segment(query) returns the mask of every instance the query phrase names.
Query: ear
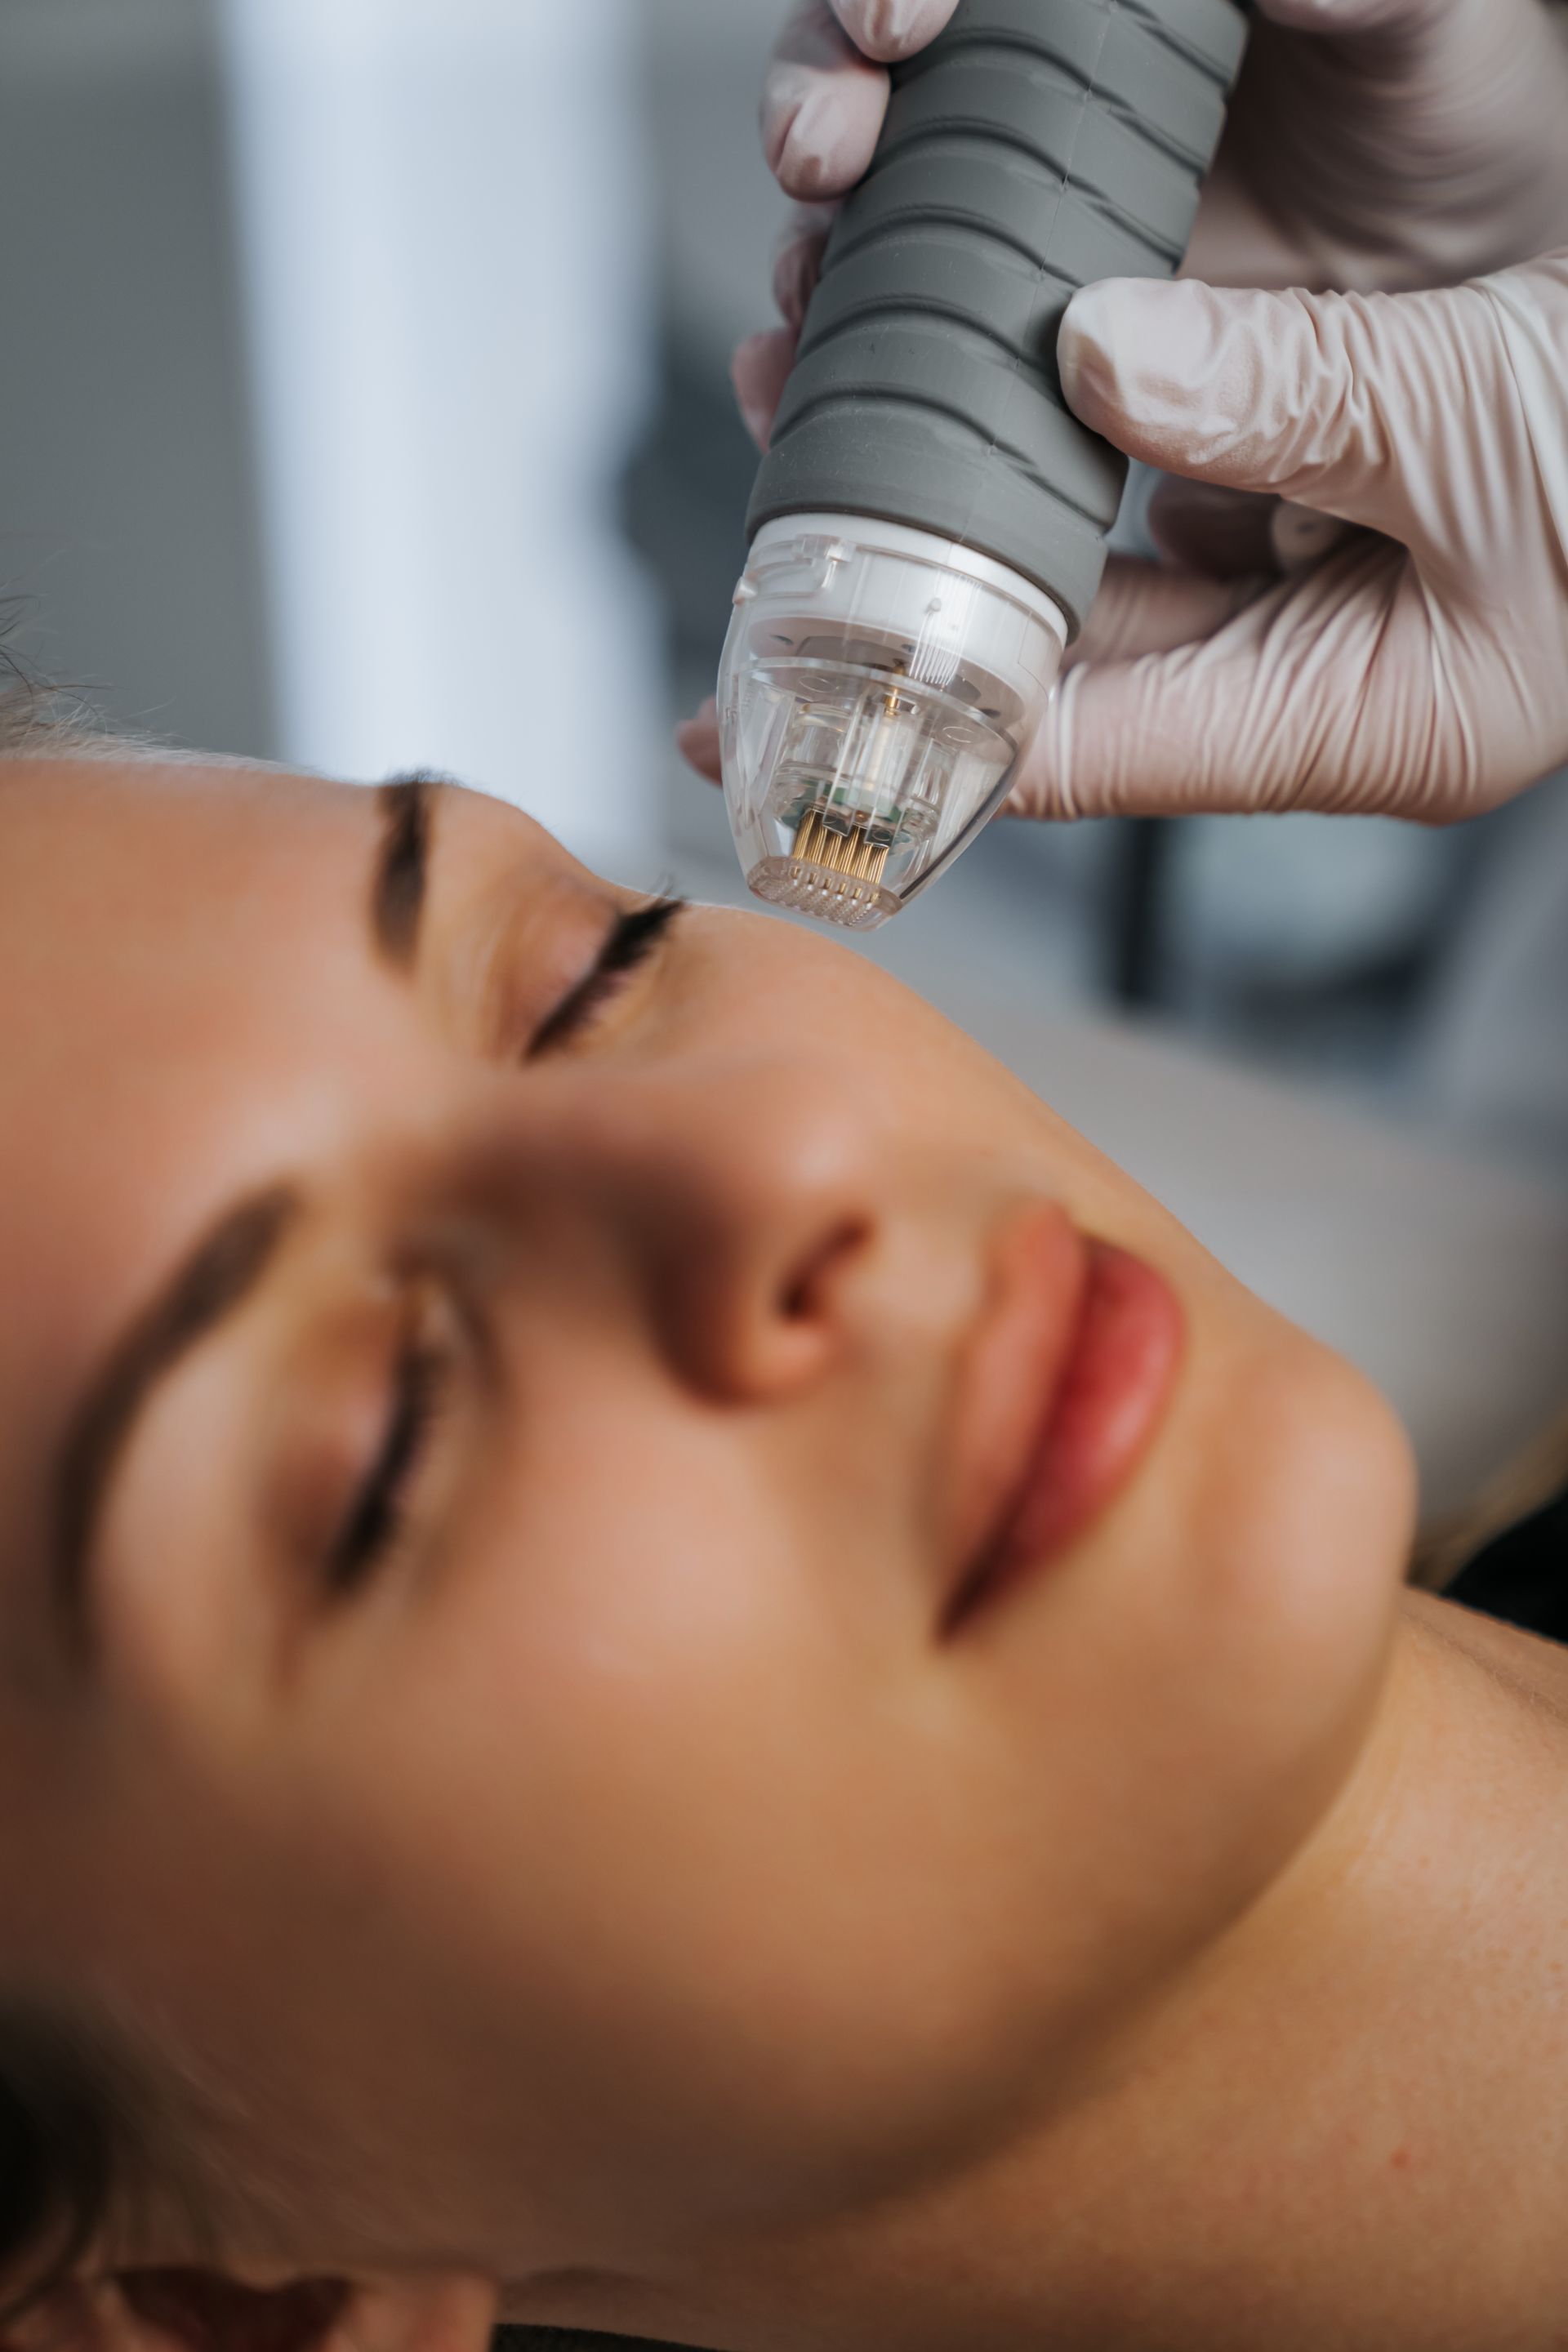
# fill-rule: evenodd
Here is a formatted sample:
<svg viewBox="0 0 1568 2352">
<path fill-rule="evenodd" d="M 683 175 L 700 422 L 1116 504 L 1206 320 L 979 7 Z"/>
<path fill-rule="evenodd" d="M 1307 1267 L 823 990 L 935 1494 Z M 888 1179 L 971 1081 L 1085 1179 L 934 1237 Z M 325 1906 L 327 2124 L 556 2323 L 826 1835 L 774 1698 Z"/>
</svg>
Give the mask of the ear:
<svg viewBox="0 0 1568 2352">
<path fill-rule="evenodd" d="M 63 2288 L 16 2322 L 0 2336 L 0 2352 L 487 2352 L 499 2313 L 499 2290 L 494 2282 L 461 2273 L 419 2273 L 361 2283 L 331 2278 L 305 2279 L 279 2287 L 254 2288 L 208 2270 L 147 2270 L 124 2273 L 110 2282 Z"/>
</svg>

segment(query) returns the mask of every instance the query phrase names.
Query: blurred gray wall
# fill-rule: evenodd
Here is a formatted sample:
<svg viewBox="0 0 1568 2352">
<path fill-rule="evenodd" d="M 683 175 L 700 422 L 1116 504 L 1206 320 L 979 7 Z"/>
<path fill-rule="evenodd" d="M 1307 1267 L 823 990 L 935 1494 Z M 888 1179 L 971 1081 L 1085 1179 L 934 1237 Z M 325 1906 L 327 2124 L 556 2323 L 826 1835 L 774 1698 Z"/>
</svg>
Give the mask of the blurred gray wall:
<svg viewBox="0 0 1568 2352">
<path fill-rule="evenodd" d="M 206 0 L 2 0 L 0 26 L 0 592 L 31 600 L 16 642 L 37 663 L 85 687 L 114 719 L 217 751 L 267 755 L 274 745 L 238 287 L 233 258 L 218 64 Z"/>
</svg>

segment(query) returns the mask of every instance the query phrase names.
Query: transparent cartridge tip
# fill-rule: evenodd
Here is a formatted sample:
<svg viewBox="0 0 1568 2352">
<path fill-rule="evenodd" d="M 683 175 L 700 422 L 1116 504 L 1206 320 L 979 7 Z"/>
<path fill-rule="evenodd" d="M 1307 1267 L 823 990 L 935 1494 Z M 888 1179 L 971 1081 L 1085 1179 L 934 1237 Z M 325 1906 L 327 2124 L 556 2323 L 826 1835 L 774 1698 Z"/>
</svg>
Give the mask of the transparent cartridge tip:
<svg viewBox="0 0 1568 2352">
<path fill-rule="evenodd" d="M 763 898 L 855 929 L 870 929 L 896 912 L 969 844 L 1005 797 L 1013 763 L 1045 710 L 1059 667 L 1068 625 L 1050 598 L 1005 566 L 962 545 L 906 527 L 833 514 L 793 516 L 764 526 L 753 542 L 736 596 L 720 677 L 719 707 L 726 804 L 749 887 Z"/>
</svg>

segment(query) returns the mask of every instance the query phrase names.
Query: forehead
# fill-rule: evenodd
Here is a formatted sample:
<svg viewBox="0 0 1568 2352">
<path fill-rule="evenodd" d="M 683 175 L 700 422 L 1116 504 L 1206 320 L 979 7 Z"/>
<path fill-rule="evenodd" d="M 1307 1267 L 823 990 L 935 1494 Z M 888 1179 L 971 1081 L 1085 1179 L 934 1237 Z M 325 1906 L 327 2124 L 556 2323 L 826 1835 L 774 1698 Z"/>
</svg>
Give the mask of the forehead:
<svg viewBox="0 0 1568 2352">
<path fill-rule="evenodd" d="M 118 962 L 145 976 L 214 949 L 219 934 L 239 925 L 250 950 L 345 932 L 358 947 L 380 815 L 380 793 L 374 788 L 251 765 L 95 758 L 0 761 L 0 953 L 12 982 L 49 971 L 65 993 L 54 1014 L 61 1018 Z M 479 866 L 503 862 L 511 873 L 566 868 L 587 879 L 541 826 L 519 810 L 453 782 L 441 791 L 443 856 L 461 890 Z M 84 955 L 83 926 L 97 934 L 98 948 Z"/>
<path fill-rule="evenodd" d="M 379 1012 L 365 935 L 364 895 L 377 830 L 370 795 L 263 772 L 50 761 L 0 767 L 0 999 L 10 1008 L 0 1078 L 0 1470 L 6 1529 L 15 1537 L 22 1507 L 15 1472 L 48 1451 L 59 1409 L 103 1339 L 139 1307 L 145 1284 L 181 1255 L 230 1191 L 243 1192 L 331 1108 L 321 1055 L 343 1055 Z"/>
<path fill-rule="evenodd" d="M 0 992 L 17 1012 L 0 1068 L 0 1168 L 13 1205 L 47 1181 L 76 1194 L 68 1172 L 106 1159 L 134 1126 L 141 1152 L 156 1152 L 155 1108 L 198 1068 L 258 1051 L 269 1005 L 280 1019 L 302 1016 L 305 988 L 346 987 L 363 964 L 362 871 L 374 834 L 371 805 L 353 792 L 255 773 L 123 768 L 104 763 L 0 773 Z"/>
<path fill-rule="evenodd" d="M 256 1118 L 288 1034 L 305 1034 L 306 992 L 335 1000 L 366 967 L 356 892 L 374 833 L 369 802 L 351 791 L 247 770 L 170 769 L 106 761 L 0 763 L 0 998 L 9 1009 L 0 1075 L 0 1400 L 6 1453 L 68 1379 L 94 1336 L 134 1304 L 136 1291 L 234 1169 L 267 1157 L 272 1143 Z"/>
<path fill-rule="evenodd" d="M 342 888 L 352 840 L 365 834 L 365 794 L 258 771 L 169 767 L 105 761 L 0 763 L 0 970 L 9 991 L 24 991 L 34 1035 L 43 1027 L 54 1050 L 68 1050 L 89 1017 L 111 1018 L 114 989 L 132 983 L 149 988 L 189 958 L 211 951 L 216 919 L 262 929 L 286 894 L 308 916 L 324 903 L 323 891 Z"/>
<path fill-rule="evenodd" d="M 103 760 L 0 763 L 0 998 L 9 1009 L 0 1071 L 0 1281 L 14 1277 L 19 1254 L 90 1255 L 91 1242 L 138 1206 L 171 1227 L 219 1184 L 243 1181 L 319 1129 L 331 1098 L 374 1062 L 378 1041 L 406 1047 L 406 986 L 378 963 L 371 941 L 371 890 L 385 825 L 375 792 L 269 770 Z M 456 788 L 442 798 L 441 897 L 455 910 L 484 887 L 571 866 L 542 829 L 506 806 Z"/>
<path fill-rule="evenodd" d="M 172 899 L 198 881 L 224 884 L 260 856 L 283 849 L 290 838 L 323 839 L 352 827 L 365 794 L 357 788 L 260 768 L 104 757 L 0 761 L 0 893 L 10 926 L 33 911 L 50 919 L 61 911 L 132 918 L 138 905 L 132 889 L 152 900 Z"/>
<path fill-rule="evenodd" d="M 363 963 L 372 875 L 384 824 L 375 790 L 263 768 L 97 759 L 0 762 L 0 984 L 26 1011 L 25 1037 L 57 1066 L 75 1050 L 92 1055 L 107 1071 L 121 1032 L 134 1028 L 142 1057 L 156 1059 L 176 1037 L 200 1028 L 203 985 L 226 991 L 230 1013 L 239 994 L 287 986 L 287 966 L 305 962 L 318 985 L 321 958 Z M 516 811 L 454 785 L 443 793 L 443 835 L 456 835 L 453 878 L 461 887 L 468 868 L 496 865 L 499 836 L 510 871 L 569 863 L 541 828 Z"/>
</svg>

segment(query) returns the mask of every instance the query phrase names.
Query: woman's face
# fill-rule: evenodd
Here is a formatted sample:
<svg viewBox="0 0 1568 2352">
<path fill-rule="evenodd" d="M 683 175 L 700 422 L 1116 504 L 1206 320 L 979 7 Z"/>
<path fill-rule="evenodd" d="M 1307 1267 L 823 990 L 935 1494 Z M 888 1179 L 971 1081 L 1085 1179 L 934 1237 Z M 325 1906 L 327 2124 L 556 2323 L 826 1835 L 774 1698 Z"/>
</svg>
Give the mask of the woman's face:
<svg viewBox="0 0 1568 2352">
<path fill-rule="evenodd" d="M 133 2023 L 171 2088 L 237 2175 L 289 2190 L 272 2253 L 307 2263 L 428 2243 L 526 2279 L 561 2269 L 633 2269 L 655 2249 L 901 2189 L 1026 2123 L 1124 2016 L 1276 1875 L 1342 1780 L 1376 1687 L 1410 1506 L 1404 1444 L 1361 1381 L 1243 1290 L 1157 1207 L 963 1037 L 854 954 L 781 921 L 693 908 L 660 932 L 516 813 L 459 789 L 393 796 L 257 773 L 39 764 L 0 784 L 0 1525 L 5 1528 L 0 1848 L 12 1891 L 6 1980 Z"/>
</svg>

